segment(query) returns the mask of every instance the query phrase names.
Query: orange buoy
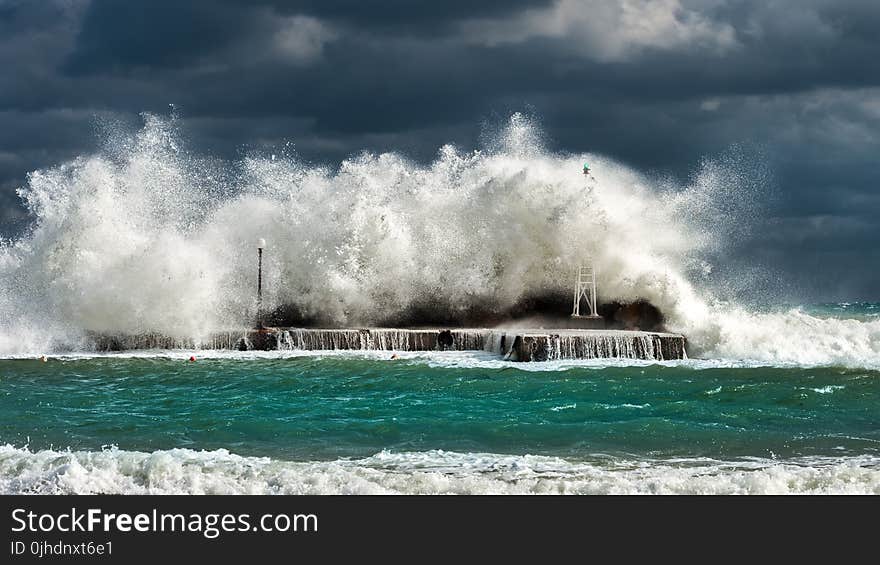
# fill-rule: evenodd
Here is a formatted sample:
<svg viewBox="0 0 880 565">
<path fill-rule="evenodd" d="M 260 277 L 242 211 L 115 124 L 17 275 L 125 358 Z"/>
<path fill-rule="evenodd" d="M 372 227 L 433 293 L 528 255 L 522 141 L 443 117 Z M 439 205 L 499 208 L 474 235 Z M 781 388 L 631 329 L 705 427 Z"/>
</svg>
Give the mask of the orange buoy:
<svg viewBox="0 0 880 565">
<path fill-rule="evenodd" d="M 195 356 L 190 356 L 189 359 L 190 362 L 194 362 L 196 360 Z"/>
</svg>

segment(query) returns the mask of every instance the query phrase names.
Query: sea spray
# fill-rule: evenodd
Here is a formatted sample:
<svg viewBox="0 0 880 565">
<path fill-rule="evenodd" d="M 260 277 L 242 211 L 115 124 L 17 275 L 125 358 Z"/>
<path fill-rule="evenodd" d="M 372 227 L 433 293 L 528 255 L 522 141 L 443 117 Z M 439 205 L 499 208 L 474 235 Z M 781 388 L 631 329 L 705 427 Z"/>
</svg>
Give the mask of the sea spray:
<svg viewBox="0 0 880 565">
<path fill-rule="evenodd" d="M 249 326 L 255 318 L 255 241 L 266 238 L 263 303 L 266 311 L 285 305 L 303 319 L 329 327 L 372 325 L 410 308 L 426 307 L 451 319 L 470 309 L 501 313 L 529 296 L 569 292 L 573 268 L 588 260 L 596 264 L 601 301 L 647 299 L 665 312 L 667 329 L 687 335 L 692 354 L 730 358 L 875 366 L 880 358 L 880 321 L 826 320 L 798 312 L 761 314 L 717 301 L 713 292 L 711 260 L 748 232 L 761 208 L 761 178 L 739 159 L 706 159 L 685 186 L 656 180 L 599 155 L 562 155 L 545 150 L 539 130 L 529 119 L 517 114 L 477 151 L 468 152 L 449 145 L 440 148 L 434 161 L 423 166 L 395 153 L 361 153 L 333 168 L 310 166 L 290 155 L 251 156 L 225 166 L 189 153 L 176 121 L 146 114 L 144 127 L 134 135 L 112 131 L 100 152 L 32 173 L 20 193 L 33 218 L 27 234 L 0 247 L 0 354 L 80 348 L 87 332 L 130 334 L 158 333 L 199 341 L 215 332 Z M 594 181 L 579 173 L 584 159 L 593 165 Z"/>
</svg>

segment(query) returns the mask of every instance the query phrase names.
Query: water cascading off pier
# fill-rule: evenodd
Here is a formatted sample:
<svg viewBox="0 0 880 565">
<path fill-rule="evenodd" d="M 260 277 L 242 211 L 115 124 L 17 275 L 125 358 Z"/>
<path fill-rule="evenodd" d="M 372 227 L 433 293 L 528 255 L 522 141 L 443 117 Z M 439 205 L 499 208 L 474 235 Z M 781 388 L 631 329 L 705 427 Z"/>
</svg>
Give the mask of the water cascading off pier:
<svg viewBox="0 0 880 565">
<path fill-rule="evenodd" d="M 676 334 L 655 332 L 608 330 L 478 329 L 405 329 L 383 328 L 332 329 L 296 328 L 268 328 L 261 330 L 245 330 L 216 332 L 203 339 L 179 339 L 152 333 L 146 334 L 115 336 L 92 334 L 89 339 L 91 347 L 99 351 L 116 351 L 146 349 L 229 349 L 233 350 L 374 351 L 402 352 L 407 351 L 487 351 L 512 361 L 533 361 L 611 358 L 623 359 L 666 360 L 687 358 L 685 337 Z"/>
</svg>

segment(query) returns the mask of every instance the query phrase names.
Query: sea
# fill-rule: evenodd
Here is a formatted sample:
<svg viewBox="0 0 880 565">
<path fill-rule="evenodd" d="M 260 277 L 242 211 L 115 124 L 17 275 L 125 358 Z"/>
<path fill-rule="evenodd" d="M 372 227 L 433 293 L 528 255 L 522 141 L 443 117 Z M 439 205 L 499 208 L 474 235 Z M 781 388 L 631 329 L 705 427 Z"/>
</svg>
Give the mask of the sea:
<svg viewBox="0 0 880 565">
<path fill-rule="evenodd" d="M 880 494 L 880 370 L 876 367 L 782 364 L 706 359 L 672 361 L 598 360 L 515 363 L 481 352 L 401 352 L 393 361 L 386 352 L 241 352 L 180 350 L 98 354 L 70 353 L 41 360 L 26 357 L 0 359 L 0 492 L 44 494 L 127 493 L 166 494 Z M 880 311 L 880 304 L 823 305 L 815 309 L 839 315 L 842 308 L 864 317 Z"/>
<path fill-rule="evenodd" d="M 250 152 L 234 163 L 196 153 L 176 119 L 145 114 L 142 128 L 99 122 L 100 149 L 31 173 L 18 193 L 29 214 L 28 227 L 0 241 L 0 492 L 8 494 L 156 493 L 234 494 L 880 494 L 880 303 L 855 301 L 812 304 L 771 265 L 741 263 L 767 226 L 769 180 L 759 161 L 735 152 L 707 158 L 683 181 L 638 171 L 601 155 L 553 153 L 545 148 L 540 128 L 519 113 L 487 135 L 476 151 L 445 144 L 431 163 L 417 163 L 398 153 L 360 153 L 331 166 L 304 162 L 290 149 Z M 458 323 L 481 313 L 500 316 L 551 295 L 570 296 L 574 274 L 582 264 L 595 269 L 600 302 L 646 300 L 663 312 L 665 329 L 686 336 L 688 359 L 672 361 L 613 359 L 508 362 L 488 352 L 448 352 L 310 351 L 243 352 L 190 349 L 96 352 L 88 336 L 160 333 L 192 343 L 212 331 L 251 327 L 260 310 L 291 314 L 293 322 L 332 328 L 414 323 L 415 312 Z M 257 242 L 261 240 L 262 296 L 257 300 Z"/>
</svg>

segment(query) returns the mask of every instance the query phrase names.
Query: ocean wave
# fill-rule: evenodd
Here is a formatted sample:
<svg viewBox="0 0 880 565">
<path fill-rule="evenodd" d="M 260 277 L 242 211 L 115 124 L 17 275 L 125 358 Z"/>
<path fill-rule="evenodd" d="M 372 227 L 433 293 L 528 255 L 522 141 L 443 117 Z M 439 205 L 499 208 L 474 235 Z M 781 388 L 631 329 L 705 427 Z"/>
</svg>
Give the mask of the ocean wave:
<svg viewBox="0 0 880 565">
<path fill-rule="evenodd" d="M 597 456 L 594 461 L 578 462 L 543 456 L 433 451 L 400 453 L 384 451 L 363 459 L 299 462 L 281 461 L 265 457 L 241 457 L 225 450 L 205 451 L 178 449 L 148 453 L 110 449 L 99 451 L 34 451 L 8 445 L 0 447 L 0 493 L 9 494 L 513 494 L 880 494 L 880 458 L 872 456 L 803 458 L 783 461 L 756 458 L 733 461 L 706 459 L 627 459 Z"/>
<path fill-rule="evenodd" d="M 766 313 L 749 312 L 742 308 L 727 307 L 708 314 L 702 319 L 690 319 L 680 329 L 696 347 L 689 352 L 701 357 L 736 360 L 755 364 L 817 366 L 839 366 L 869 368 L 880 368 L 880 319 L 862 320 L 818 317 L 796 309 L 784 312 Z"/>
<path fill-rule="evenodd" d="M 732 280 L 714 279 L 712 261 L 724 261 L 725 254 L 761 218 L 766 171 L 759 161 L 733 153 L 704 161 L 685 184 L 654 178 L 598 155 L 560 155 L 547 150 L 533 121 L 516 113 L 480 151 L 467 152 L 446 144 L 431 164 L 420 165 L 399 154 L 359 154 L 334 168 L 313 166 L 290 155 L 252 155 L 237 163 L 222 163 L 189 154 L 175 121 L 148 115 L 140 132 L 111 131 L 102 150 L 31 174 L 20 193 L 34 221 L 20 238 L 0 243 L 0 354 L 37 354 L 85 347 L 87 331 L 121 335 L 154 332 L 181 337 L 200 336 L 217 329 L 250 326 L 256 316 L 254 249 L 257 238 L 266 238 L 262 302 L 265 311 L 289 307 L 301 317 L 334 327 L 372 324 L 428 305 L 438 316 L 461 321 L 462 312 L 505 313 L 536 296 L 569 295 L 573 269 L 586 262 L 595 265 L 602 301 L 646 299 L 662 310 L 669 330 L 686 335 L 690 356 L 750 363 L 880 367 L 880 318 L 840 318 L 870 311 L 874 303 L 772 313 L 756 312 L 722 300 L 728 284 L 749 285 L 749 276 L 731 271 Z M 595 180 L 580 174 L 584 159 L 594 165 Z"/>
</svg>

